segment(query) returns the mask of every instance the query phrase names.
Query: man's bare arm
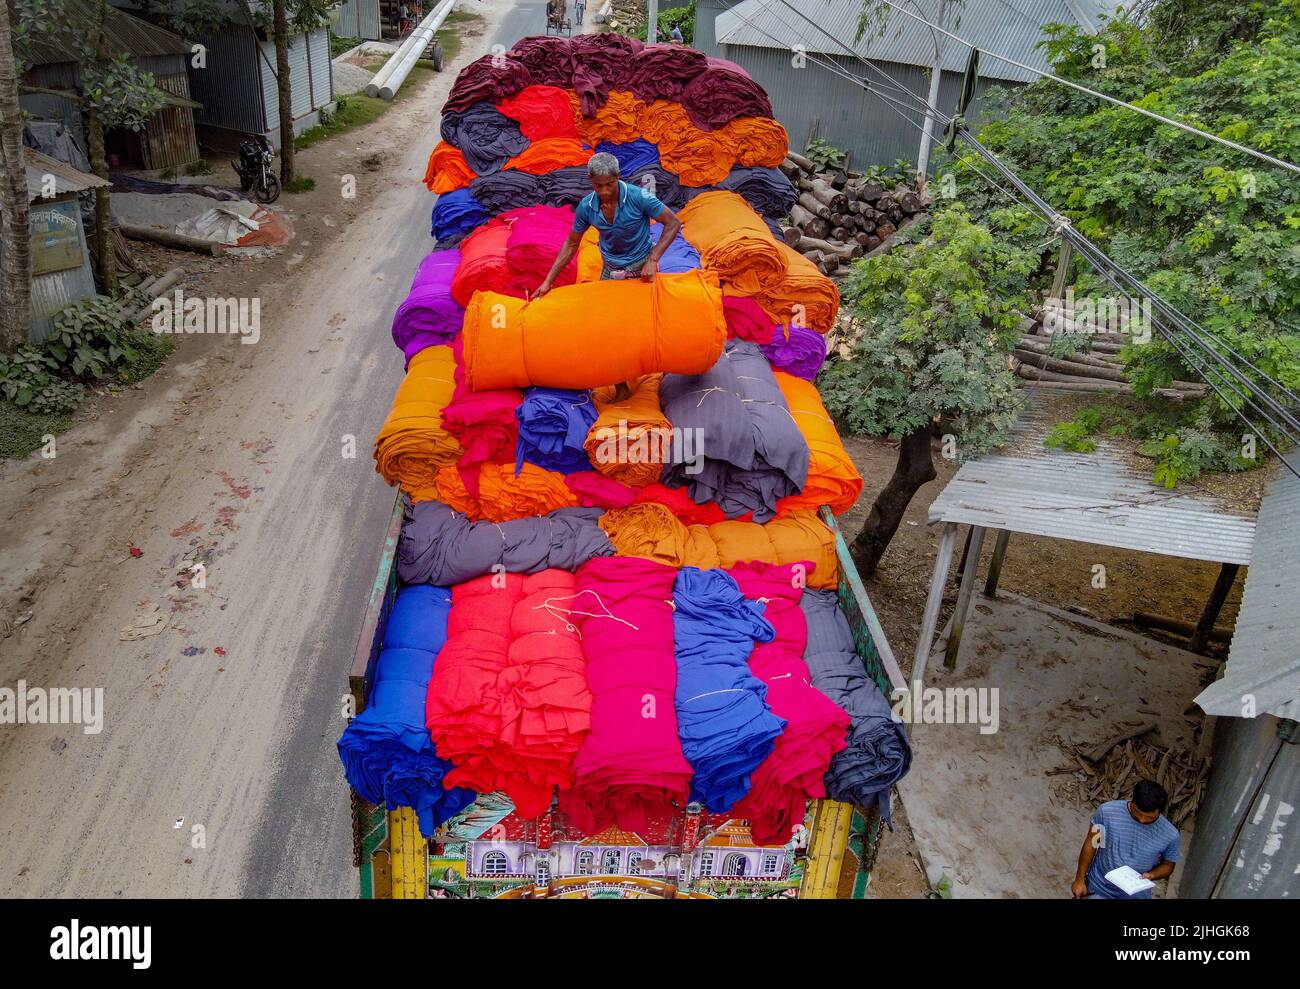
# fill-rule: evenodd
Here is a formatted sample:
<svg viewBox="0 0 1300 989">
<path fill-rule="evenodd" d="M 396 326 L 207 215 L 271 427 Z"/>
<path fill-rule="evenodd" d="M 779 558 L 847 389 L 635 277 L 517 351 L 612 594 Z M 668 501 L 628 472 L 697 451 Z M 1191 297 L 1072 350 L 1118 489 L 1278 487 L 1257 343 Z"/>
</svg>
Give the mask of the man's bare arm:
<svg viewBox="0 0 1300 989">
<path fill-rule="evenodd" d="M 1074 898 L 1083 898 L 1087 896 L 1086 874 L 1096 854 L 1100 839 L 1097 825 L 1091 825 L 1080 852 L 1077 866 L 1076 875 L 1071 887 Z"/>
</svg>

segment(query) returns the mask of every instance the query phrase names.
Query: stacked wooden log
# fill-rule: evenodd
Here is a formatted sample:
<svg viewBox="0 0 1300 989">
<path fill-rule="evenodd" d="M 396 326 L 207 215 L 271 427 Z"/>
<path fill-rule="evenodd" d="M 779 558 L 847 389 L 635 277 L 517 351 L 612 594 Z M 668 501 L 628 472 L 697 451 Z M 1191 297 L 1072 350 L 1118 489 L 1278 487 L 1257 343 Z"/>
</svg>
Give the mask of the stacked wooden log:
<svg viewBox="0 0 1300 989">
<path fill-rule="evenodd" d="M 1124 374 L 1120 351 L 1125 344 L 1132 342 L 1128 332 L 1100 332 L 1076 320 L 1073 311 L 1060 307 L 1040 310 L 1021 321 L 1021 338 L 1014 350 L 1010 365 L 1017 375 L 1036 386 L 1055 390 L 1133 394 L 1133 389 Z M 1203 398 L 1209 387 L 1203 383 L 1174 381 L 1170 387 L 1155 390 L 1156 395 L 1177 401 Z M 1082 345 L 1063 352 L 1053 339 L 1057 332 Z"/>
<path fill-rule="evenodd" d="M 889 251 L 899 231 L 926 218 L 931 201 L 929 191 L 902 184 L 888 189 L 856 172 L 823 168 L 801 154 L 790 152 L 780 168 L 800 194 L 782 231 L 785 242 L 813 262 L 826 275 L 841 274 L 844 267 L 855 259 Z"/>
</svg>

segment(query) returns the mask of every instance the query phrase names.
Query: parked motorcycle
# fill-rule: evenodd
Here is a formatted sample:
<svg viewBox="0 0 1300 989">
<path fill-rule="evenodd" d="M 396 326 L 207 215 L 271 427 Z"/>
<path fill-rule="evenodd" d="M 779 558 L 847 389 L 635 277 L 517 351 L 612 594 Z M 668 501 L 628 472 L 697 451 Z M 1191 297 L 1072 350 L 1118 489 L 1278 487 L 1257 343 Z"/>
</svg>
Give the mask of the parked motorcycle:
<svg viewBox="0 0 1300 989">
<path fill-rule="evenodd" d="M 272 162 L 275 152 L 264 136 L 260 135 L 240 143 L 240 160 L 231 163 L 240 179 L 241 189 L 246 192 L 253 188 L 256 198 L 263 203 L 270 203 L 278 199 L 281 191 L 280 181 L 272 169 Z"/>
</svg>

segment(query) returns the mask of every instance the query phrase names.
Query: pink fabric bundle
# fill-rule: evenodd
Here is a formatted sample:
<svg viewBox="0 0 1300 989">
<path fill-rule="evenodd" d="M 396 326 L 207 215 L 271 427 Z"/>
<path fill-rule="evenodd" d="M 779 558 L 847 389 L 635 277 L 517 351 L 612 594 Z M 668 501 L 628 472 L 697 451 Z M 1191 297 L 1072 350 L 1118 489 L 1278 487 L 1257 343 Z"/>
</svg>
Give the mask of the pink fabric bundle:
<svg viewBox="0 0 1300 989">
<path fill-rule="evenodd" d="M 803 657 L 808 637 L 807 622 L 799 604 L 803 589 L 794 567 L 755 562 L 739 564 L 728 570 L 746 597 L 765 602 L 764 616 L 777 632 L 774 641 L 756 644 L 749 661 L 750 671 L 767 685 L 766 701 L 774 714 L 788 722 L 785 731 L 777 738 L 774 749 L 752 774 L 749 793 L 733 807 L 734 815 L 748 819 L 756 845 L 783 845 L 804 818 L 808 799 L 826 797 L 824 778 L 833 756 L 845 747 L 850 720 L 846 712 L 811 685 L 810 673 Z"/>
<path fill-rule="evenodd" d="M 775 329 L 774 322 L 754 299 L 748 296 L 732 295 L 724 291 L 723 307 L 729 338 L 737 338 L 755 343 L 761 346 L 771 343 Z"/>
<path fill-rule="evenodd" d="M 560 793 L 561 811 L 588 836 L 613 825 L 632 832 L 644 831 L 651 819 L 669 816 L 687 801 L 692 770 L 681 752 L 674 702 L 677 674 L 675 658 L 672 600 L 676 569 L 635 558 L 605 557 L 590 560 L 578 570 L 570 620 L 577 624 L 587 661 L 587 681 L 592 695 L 591 729 L 574 759 L 574 788 Z"/>
<path fill-rule="evenodd" d="M 684 525 L 700 524 L 709 525 L 727 520 L 719 505 L 713 502 L 698 504 L 692 500 L 685 488 L 669 488 L 658 481 L 640 488 L 628 486 L 617 480 L 594 471 L 584 471 L 567 475 L 563 480 L 576 497 L 579 505 L 609 510 L 626 508 L 634 504 L 652 502 L 666 506 Z"/>
<path fill-rule="evenodd" d="M 523 400 L 523 393 L 518 388 L 473 392 L 466 385 L 461 358 L 461 347 L 458 339 L 453 349 L 456 360 L 455 385 L 451 399 L 442 411 L 442 427 L 457 440 L 463 450 L 457 465 L 465 487 L 475 499 L 479 496 L 477 467 L 484 463 L 510 463 L 514 460 L 518 437 L 518 422 L 515 412 Z"/>
<path fill-rule="evenodd" d="M 572 227 L 573 212 L 571 207 L 538 205 L 522 207 L 505 212 L 477 229 L 460 244 L 461 263 L 451 281 L 451 295 L 462 306 L 467 305 L 476 291 L 490 291 L 523 299 L 542 282 Z M 554 281 L 556 286 L 573 284 L 577 273 L 576 256 Z"/>
<path fill-rule="evenodd" d="M 553 85 L 531 85 L 515 96 L 500 102 L 496 108 L 503 114 L 519 122 L 521 133 L 531 141 L 554 137 L 578 138 L 573 107 L 566 90 Z"/>
<path fill-rule="evenodd" d="M 508 222 L 500 216 L 477 228 L 460 244 L 461 262 L 451 282 L 451 293 L 456 302 L 463 307 L 468 304 L 475 291 L 492 291 L 504 294 L 515 294 L 515 280 L 506 256 L 506 249 L 510 231 Z"/>
<path fill-rule="evenodd" d="M 571 784 L 574 757 L 590 726 L 591 696 L 586 683 L 583 647 L 567 616 L 574 600 L 575 576 L 564 571 L 549 569 L 533 575 L 489 575 L 454 587 L 446 640 L 430 681 L 426 701 L 426 720 L 438 755 L 454 763 L 455 769 L 444 778 L 444 787 L 464 786 L 482 794 L 501 790 L 512 799 L 521 818 L 535 818 L 550 806 L 554 788 Z"/>
</svg>

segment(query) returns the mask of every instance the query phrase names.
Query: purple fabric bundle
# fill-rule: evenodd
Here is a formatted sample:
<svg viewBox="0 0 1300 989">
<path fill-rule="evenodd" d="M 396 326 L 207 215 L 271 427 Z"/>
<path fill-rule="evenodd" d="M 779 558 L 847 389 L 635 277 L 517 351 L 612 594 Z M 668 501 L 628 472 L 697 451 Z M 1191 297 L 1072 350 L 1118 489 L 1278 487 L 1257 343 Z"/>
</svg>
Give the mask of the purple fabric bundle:
<svg viewBox="0 0 1300 989">
<path fill-rule="evenodd" d="M 658 99 L 680 102 L 686 86 L 707 68 L 708 58 L 704 53 L 684 45 L 658 43 L 646 46 L 634 57 L 627 79 L 627 85 L 637 97 L 648 103 Z"/>
<path fill-rule="evenodd" d="M 704 130 L 714 130 L 722 127 L 734 119 L 747 116 L 772 117 L 772 108 L 766 93 L 741 67 L 727 60 L 709 57 L 707 69 L 692 80 L 684 89 L 681 101 L 693 123 Z"/>
<path fill-rule="evenodd" d="M 572 88 L 579 94 L 583 116 L 592 117 L 603 104 L 613 89 L 626 89 L 634 56 L 644 48 L 643 43 L 628 36 L 610 33 L 575 36 L 570 41 L 573 63 Z"/>
<path fill-rule="evenodd" d="M 519 154 L 530 145 L 521 132 L 519 123 L 501 113 L 489 102 L 479 101 L 463 111 L 451 111 L 442 115 L 440 130 L 442 139 L 460 150 L 470 168 L 479 175 L 496 172 L 511 158 Z"/>
<path fill-rule="evenodd" d="M 510 50 L 509 54 L 513 56 L 529 70 L 533 84 L 554 86 L 565 89 L 571 88 L 573 80 L 573 62 L 569 39 L 556 36 L 534 36 L 521 39 Z"/>
<path fill-rule="evenodd" d="M 463 111 L 480 101 L 486 101 L 493 104 L 515 95 L 533 81 L 528 68 L 520 61 L 508 54 L 484 55 L 465 67 L 457 76 L 444 107 L 444 112 Z"/>
<path fill-rule="evenodd" d="M 806 327 L 795 325 L 787 327 L 778 325 L 770 343 L 761 348 L 773 368 L 810 381 L 814 379 L 820 370 L 827 356 L 826 340 L 822 335 Z"/>
<path fill-rule="evenodd" d="M 464 311 L 451 295 L 451 282 L 461 261 L 459 249 L 433 250 L 421 263 L 407 297 L 398 307 L 392 325 L 393 342 L 403 351 L 407 365 L 415 354 L 430 346 L 448 344 L 458 336 L 462 328 Z"/>
</svg>

